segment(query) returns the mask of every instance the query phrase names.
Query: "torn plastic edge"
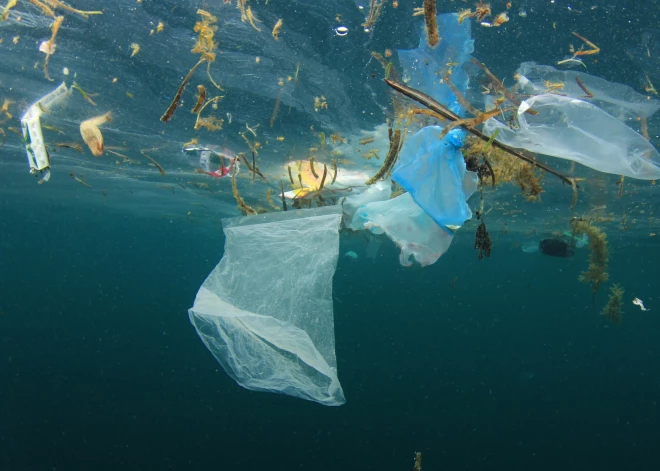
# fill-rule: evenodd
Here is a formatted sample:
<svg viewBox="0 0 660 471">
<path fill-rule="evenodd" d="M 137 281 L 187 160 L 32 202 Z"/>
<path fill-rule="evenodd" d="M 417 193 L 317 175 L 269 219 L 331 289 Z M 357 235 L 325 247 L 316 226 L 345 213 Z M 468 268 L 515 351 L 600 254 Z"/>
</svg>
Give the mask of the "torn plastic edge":
<svg viewBox="0 0 660 471">
<path fill-rule="evenodd" d="M 523 100 L 520 105 L 518 110 L 518 114 L 520 115 L 524 113 L 529 109 L 532 108 L 526 100 Z"/>
<path fill-rule="evenodd" d="M 59 103 L 70 95 L 71 90 L 63 81 L 57 88 L 40 99 L 29 107 L 26 112 L 21 118 L 21 124 L 28 162 L 31 174 L 39 178 L 38 183 L 41 184 L 50 180 L 50 157 L 46 148 L 41 126 L 40 119 L 43 113 L 49 112 L 51 108 Z"/>
</svg>

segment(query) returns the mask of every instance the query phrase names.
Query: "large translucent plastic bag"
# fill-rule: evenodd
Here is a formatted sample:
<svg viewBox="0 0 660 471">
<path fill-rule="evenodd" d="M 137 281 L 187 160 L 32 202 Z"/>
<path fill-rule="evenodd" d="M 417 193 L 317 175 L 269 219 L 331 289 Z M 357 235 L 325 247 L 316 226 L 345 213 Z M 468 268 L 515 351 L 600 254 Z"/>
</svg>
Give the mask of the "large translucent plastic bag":
<svg viewBox="0 0 660 471">
<path fill-rule="evenodd" d="M 557 87 L 556 93 L 574 98 L 585 99 L 603 109 L 613 116 L 621 120 L 630 119 L 637 119 L 641 117 L 651 117 L 660 107 L 660 101 L 648 97 L 637 92 L 627 85 L 610 82 L 602 78 L 590 75 L 582 72 L 570 70 L 558 70 L 550 66 L 540 65 L 533 62 L 523 62 L 516 73 L 520 87 L 518 92 L 532 94 L 543 94 L 552 86 Z M 578 85 L 578 80 L 594 97 L 586 99 L 586 92 Z"/>
<path fill-rule="evenodd" d="M 368 203 L 359 207 L 354 216 L 352 224 L 354 227 L 368 229 L 377 234 L 385 234 L 401 248 L 400 263 L 404 266 L 410 266 L 412 257 L 423 266 L 435 263 L 443 253 L 447 251 L 453 238 L 453 234 L 437 225 L 413 200 L 409 192 L 386 201 Z"/>
<path fill-rule="evenodd" d="M 465 131 L 457 129 L 451 131 L 441 140 L 442 127 L 434 126 L 427 126 L 406 140 L 399 154 L 399 159 L 391 178 L 409 192 L 415 202 L 439 225 L 445 229 L 449 226 L 460 226 L 472 217 L 472 213 L 466 201 L 477 190 L 478 180 L 476 173 L 467 171 L 465 162 L 460 149 L 464 142 Z"/>
<path fill-rule="evenodd" d="M 497 140 L 513 147 L 526 149 L 530 151 L 575 161 L 599 171 L 641 179 L 653 180 L 660 178 L 660 154 L 646 139 L 622 122 L 594 105 L 578 99 L 552 94 L 543 94 L 529 98 L 522 103 L 518 110 L 519 128 L 513 130 L 493 118 L 487 121 L 484 128 L 484 133 L 491 135 L 498 130 Z M 533 115 L 524 112 L 530 107 L 539 114 Z"/>
<path fill-rule="evenodd" d="M 332 406 L 341 405 L 345 400 L 337 375 L 333 318 L 332 281 L 338 259 L 341 207 L 327 207 L 223 220 L 226 239 L 224 256 L 200 288 L 189 316 L 200 337 L 229 375 L 240 385 L 250 390 L 282 393 Z"/>
</svg>

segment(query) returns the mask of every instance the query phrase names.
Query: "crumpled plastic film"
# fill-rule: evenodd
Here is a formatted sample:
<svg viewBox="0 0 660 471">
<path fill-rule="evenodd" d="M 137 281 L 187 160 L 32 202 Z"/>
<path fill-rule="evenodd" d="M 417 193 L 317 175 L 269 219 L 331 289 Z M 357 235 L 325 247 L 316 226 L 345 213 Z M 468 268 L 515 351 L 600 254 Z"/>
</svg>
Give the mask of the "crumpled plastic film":
<svg viewBox="0 0 660 471">
<path fill-rule="evenodd" d="M 497 140 L 512 147 L 525 149 L 534 152 L 575 161 L 598 171 L 640 179 L 653 180 L 660 178 L 660 155 L 651 143 L 624 123 L 596 106 L 583 100 L 552 94 L 541 94 L 523 101 L 518 111 L 519 128 L 514 130 L 491 117 L 484 125 L 484 134 L 491 135 L 498 130 Z M 533 115 L 524 112 L 530 107 L 539 114 Z"/>
<path fill-rule="evenodd" d="M 567 70 L 558 70 L 551 66 L 539 65 L 533 62 L 523 62 L 516 72 L 520 87 L 518 93 L 535 94 L 542 94 L 547 92 L 550 87 L 557 87 L 556 93 L 574 98 L 583 99 L 598 106 L 620 120 L 635 119 L 642 117 L 649 117 L 660 109 L 660 101 L 639 93 L 627 85 L 610 82 L 602 78 L 590 75 L 579 71 Z M 594 97 L 586 99 L 587 93 L 578 85 L 578 80 Z"/>
<path fill-rule="evenodd" d="M 441 255 L 447 251 L 453 239 L 453 234 L 437 225 L 413 200 L 409 193 L 405 193 L 397 197 L 386 201 L 368 203 L 358 208 L 353 220 L 353 226 L 360 227 L 371 230 L 375 234 L 386 234 L 401 249 L 400 256 L 400 263 L 404 266 L 412 265 L 411 257 L 423 266 L 431 265 L 437 261 Z"/>
<path fill-rule="evenodd" d="M 345 400 L 337 375 L 334 339 L 332 280 L 338 259 L 341 216 L 340 205 L 320 208 L 275 213 L 223 220 L 226 239 L 224 256 L 200 288 L 189 316 L 201 339 L 230 376 L 240 385 L 250 390 L 277 392 L 331 406 L 342 405 Z"/>
<path fill-rule="evenodd" d="M 367 190 L 361 193 L 347 197 L 342 201 L 344 227 L 356 231 L 362 229 L 360 223 L 354 224 L 353 219 L 356 212 L 360 207 L 371 202 L 382 201 L 389 199 L 392 196 L 391 183 L 382 181 L 368 187 Z"/>
</svg>

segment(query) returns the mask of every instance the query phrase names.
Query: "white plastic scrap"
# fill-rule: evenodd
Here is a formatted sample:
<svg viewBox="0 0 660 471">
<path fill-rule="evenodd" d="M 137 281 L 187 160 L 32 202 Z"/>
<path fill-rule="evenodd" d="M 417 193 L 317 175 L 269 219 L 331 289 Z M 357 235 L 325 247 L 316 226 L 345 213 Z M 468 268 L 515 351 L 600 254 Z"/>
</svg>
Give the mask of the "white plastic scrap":
<svg viewBox="0 0 660 471">
<path fill-rule="evenodd" d="M 635 298 L 632 302 L 634 303 L 632 304 L 639 306 L 642 311 L 649 311 L 650 309 L 645 308 L 642 300 L 638 298 Z"/>
<path fill-rule="evenodd" d="M 30 106 L 21 119 L 21 123 L 28 161 L 30 168 L 30 173 L 36 176 L 42 175 L 38 182 L 40 184 L 49 180 L 50 176 L 50 158 L 45 145 L 41 127 L 40 118 L 43 113 L 48 113 L 53 107 L 67 98 L 70 94 L 70 89 L 66 87 L 64 82 L 53 91 L 46 95 Z"/>
</svg>

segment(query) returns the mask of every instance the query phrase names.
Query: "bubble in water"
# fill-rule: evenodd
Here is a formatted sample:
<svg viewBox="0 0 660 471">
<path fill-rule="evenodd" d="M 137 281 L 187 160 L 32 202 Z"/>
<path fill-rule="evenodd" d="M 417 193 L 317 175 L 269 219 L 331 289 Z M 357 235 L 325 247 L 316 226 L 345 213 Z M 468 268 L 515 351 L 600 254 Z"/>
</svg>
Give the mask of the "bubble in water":
<svg viewBox="0 0 660 471">
<path fill-rule="evenodd" d="M 348 33 L 348 28 L 344 26 L 339 26 L 335 28 L 335 32 L 337 36 L 346 36 Z"/>
</svg>

